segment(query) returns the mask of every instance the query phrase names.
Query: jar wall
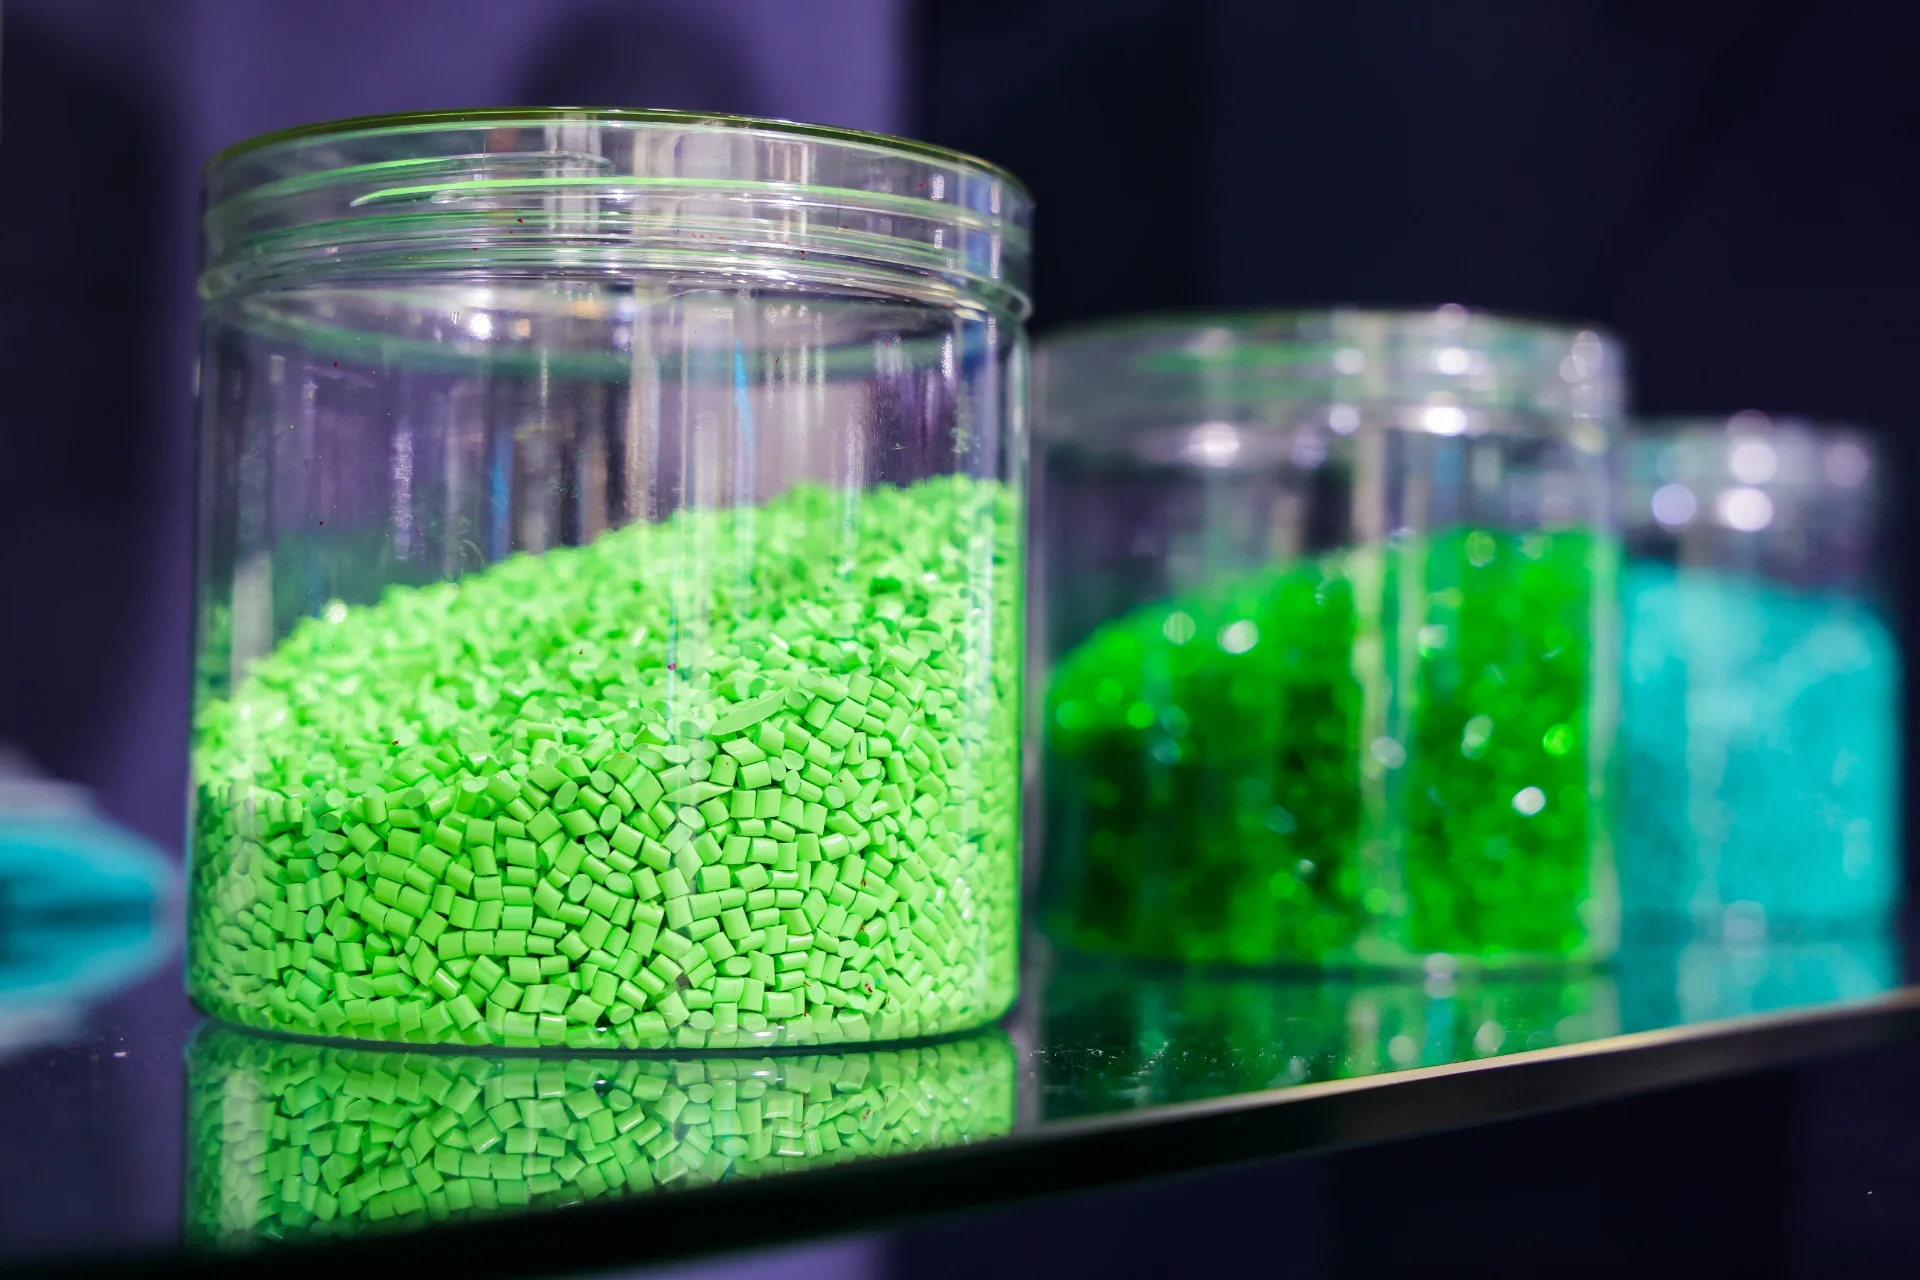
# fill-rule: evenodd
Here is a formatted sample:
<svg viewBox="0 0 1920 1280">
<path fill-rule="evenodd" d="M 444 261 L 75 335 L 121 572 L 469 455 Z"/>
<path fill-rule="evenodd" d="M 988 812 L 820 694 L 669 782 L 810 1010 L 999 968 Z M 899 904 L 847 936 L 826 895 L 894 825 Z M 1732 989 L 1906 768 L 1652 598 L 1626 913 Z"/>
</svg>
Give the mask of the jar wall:
<svg viewBox="0 0 1920 1280">
<path fill-rule="evenodd" d="M 1608 451 L 1617 387 L 1610 353 L 1592 336 L 1508 325 L 1450 310 L 1418 317 L 1356 313 L 1255 317 L 1095 331 L 1044 350 L 1038 518 L 1046 673 L 1043 922 L 1057 940 L 1087 950 L 1237 964 L 1403 962 L 1438 953 L 1490 963 L 1603 955 L 1612 946 L 1614 916 L 1604 792 L 1615 710 Z"/>
<path fill-rule="evenodd" d="M 898 277 L 852 288 L 830 270 L 694 267 L 587 270 L 550 238 L 525 257 L 457 271 L 375 259 L 357 271 L 302 270 L 208 299 L 201 364 L 199 614 L 190 988 L 209 1012 L 251 1026 L 365 1039 L 589 1047 L 717 1046 L 889 1039 L 972 1027 L 1007 1009 L 1016 986 L 1024 351 L 1019 315 Z"/>
<path fill-rule="evenodd" d="M 1881 460 L 1866 434 L 1746 414 L 1722 421 L 1664 421 L 1637 425 L 1628 449 L 1624 759 L 1627 820 L 1622 855 L 1623 892 L 1630 930 L 1657 940 L 1821 941 L 1880 935 L 1898 909 L 1901 886 L 1899 752 L 1902 658 L 1887 615 L 1880 559 Z"/>
</svg>

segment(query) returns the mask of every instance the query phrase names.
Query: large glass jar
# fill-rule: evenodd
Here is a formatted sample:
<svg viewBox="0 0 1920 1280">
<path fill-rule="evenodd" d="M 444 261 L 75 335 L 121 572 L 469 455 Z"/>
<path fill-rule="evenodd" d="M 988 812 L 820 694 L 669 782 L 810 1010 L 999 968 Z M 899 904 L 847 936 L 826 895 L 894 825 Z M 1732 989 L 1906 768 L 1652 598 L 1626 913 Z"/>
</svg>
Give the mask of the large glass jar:
<svg viewBox="0 0 1920 1280">
<path fill-rule="evenodd" d="M 1046 344 L 1039 359 L 1039 667 L 1045 670 L 1043 924 L 1058 941 L 1087 950 L 1233 964 L 1408 962 L 1441 955 L 1487 965 L 1603 957 L 1618 931 L 1604 787 L 1616 707 L 1613 532 L 1608 471 L 1622 389 L 1618 350 L 1594 333 L 1497 319 L 1452 307 L 1426 313 L 1328 312 L 1150 320 L 1077 332 Z"/>
<path fill-rule="evenodd" d="M 190 987 L 205 1010 L 254 1027 L 357 1039 L 582 1048 L 835 1042 L 943 1033 L 994 1019 L 1016 988 L 1027 197 L 1010 177 L 970 158 L 893 139 L 779 123 L 646 112 L 510 110 L 349 121 L 260 138 L 214 159 L 205 190 Z"/>
<path fill-rule="evenodd" d="M 1765 936 L 1803 942 L 1871 936 L 1890 927 L 1898 908 L 1902 854 L 1899 830 L 1901 658 L 1887 612 L 1879 545 L 1881 467 L 1871 438 L 1859 431 L 1739 414 L 1729 419 L 1638 424 L 1628 443 L 1624 774 L 1626 810 L 1621 858 L 1624 905 L 1633 934 L 1671 942 L 1699 938 L 1747 944 Z"/>
</svg>

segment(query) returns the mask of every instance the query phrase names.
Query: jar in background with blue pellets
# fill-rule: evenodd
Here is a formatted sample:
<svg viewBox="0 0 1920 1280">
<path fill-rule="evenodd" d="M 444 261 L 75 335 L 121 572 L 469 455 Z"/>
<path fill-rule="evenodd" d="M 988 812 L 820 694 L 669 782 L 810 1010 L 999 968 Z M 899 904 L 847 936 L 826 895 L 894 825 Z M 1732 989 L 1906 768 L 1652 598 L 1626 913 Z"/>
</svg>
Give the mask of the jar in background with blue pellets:
<svg viewBox="0 0 1920 1280">
<path fill-rule="evenodd" d="M 1883 930 L 1895 914 L 1900 888 L 1898 748 L 1902 661 L 1889 622 L 1876 555 L 1883 466 L 1864 433 L 1741 413 L 1727 420 L 1644 423 L 1633 435 L 1628 453 L 1623 754 L 1626 798 L 1622 855 L 1623 899 L 1632 937 L 1817 940 Z"/>
</svg>

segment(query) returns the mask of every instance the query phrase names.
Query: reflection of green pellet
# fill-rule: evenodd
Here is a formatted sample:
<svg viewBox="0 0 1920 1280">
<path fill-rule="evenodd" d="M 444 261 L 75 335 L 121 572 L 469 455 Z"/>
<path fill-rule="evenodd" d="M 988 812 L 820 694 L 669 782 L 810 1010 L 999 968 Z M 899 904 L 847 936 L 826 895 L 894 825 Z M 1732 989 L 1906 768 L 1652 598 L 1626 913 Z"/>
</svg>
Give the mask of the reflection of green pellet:
<svg viewBox="0 0 1920 1280">
<path fill-rule="evenodd" d="M 754 1177 L 961 1143 L 1007 1133 L 1014 1116 L 1014 1060 L 1007 1036 L 998 1031 L 918 1048 L 844 1054 L 691 1060 L 495 1058 L 355 1049 L 264 1038 L 213 1028 L 196 1040 L 189 1061 L 189 1234 L 214 1246 L 334 1236 Z"/>
<path fill-rule="evenodd" d="M 195 996 L 213 1013 L 255 1026 L 366 1039 L 479 1044 L 649 1047 L 828 1042 L 928 1034 L 977 1024 L 1004 1011 L 1014 995 L 1018 792 L 1018 513 L 1015 495 L 998 484 L 951 478 L 856 495 L 801 487 L 757 509 L 692 511 L 420 589 L 398 588 L 364 609 L 335 604 L 297 626 L 227 699 L 206 699 L 197 716 L 196 861 L 189 972 Z"/>
<path fill-rule="evenodd" d="M 1563 957 L 1583 948 L 1595 919 L 1589 869 L 1597 825 L 1590 793 L 1592 642 L 1602 547 L 1584 533 L 1514 535 L 1465 529 L 1393 544 L 1383 559 L 1357 552 L 1229 580 L 1208 591 L 1138 611 L 1103 628 L 1061 662 L 1048 694 L 1048 819 L 1044 922 L 1056 937 L 1089 950 L 1244 963 L 1339 960 L 1354 946 L 1363 913 L 1380 917 L 1388 945 L 1497 960 L 1520 954 Z M 1382 846 L 1397 852 L 1396 874 L 1362 877 L 1357 861 L 1370 793 L 1379 796 Z"/>
</svg>

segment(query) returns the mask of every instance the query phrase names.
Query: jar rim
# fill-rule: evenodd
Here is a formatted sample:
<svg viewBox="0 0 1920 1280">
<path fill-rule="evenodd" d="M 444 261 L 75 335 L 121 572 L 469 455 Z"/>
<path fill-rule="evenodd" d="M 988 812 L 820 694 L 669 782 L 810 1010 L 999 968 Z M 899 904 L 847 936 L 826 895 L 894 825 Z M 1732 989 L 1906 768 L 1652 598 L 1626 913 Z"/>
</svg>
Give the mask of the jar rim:
<svg viewBox="0 0 1920 1280">
<path fill-rule="evenodd" d="M 1588 423 L 1612 434 L 1624 408 L 1624 356 L 1620 341 L 1596 326 L 1533 320 L 1450 304 L 1431 309 L 1318 308 L 1160 313 L 1091 322 L 1054 331 L 1040 342 L 1036 360 L 1042 437 L 1112 443 L 1132 432 L 1206 421 L 1277 427 L 1328 409 L 1348 415 L 1370 406 L 1441 406 L 1451 414 L 1443 434 L 1493 428 L 1475 415 L 1514 413 Z"/>
<path fill-rule="evenodd" d="M 400 134 L 482 122 L 575 123 L 595 122 L 706 125 L 722 129 L 755 129 L 805 138 L 859 145 L 974 169 L 1008 184 L 1030 204 L 1031 192 L 1012 171 L 969 153 L 909 138 L 846 127 L 727 113 L 706 113 L 656 108 L 559 106 L 551 107 L 489 107 L 370 114 L 302 124 L 255 135 L 230 144 L 214 153 L 201 168 L 207 177 L 228 164 L 279 145 L 368 134 Z"/>
<path fill-rule="evenodd" d="M 1236 337 L 1261 330 L 1313 322 L 1380 324 L 1400 333 L 1409 333 L 1421 326 L 1450 325 L 1464 331 L 1517 337 L 1525 335 L 1569 341 L 1588 333 L 1616 352 L 1622 348 L 1621 340 L 1606 327 L 1596 324 L 1507 313 L 1456 304 L 1446 304 L 1430 308 L 1350 306 L 1175 310 L 1107 317 L 1051 328 L 1045 342 L 1054 349 L 1156 335 L 1190 335 L 1198 331 L 1223 330 Z"/>
<path fill-rule="evenodd" d="M 417 112 L 308 124 L 240 142 L 213 156 L 202 173 L 200 294 L 206 300 L 318 278 L 443 273 L 459 275 L 663 275 L 722 284 L 920 298 L 936 304 L 988 308 L 1021 318 L 1029 312 L 1031 196 L 1018 179 L 986 161 L 930 144 L 843 128 L 740 116 L 617 108 L 529 107 Z"/>
<path fill-rule="evenodd" d="M 1873 432 L 1849 421 L 1749 410 L 1720 415 L 1684 414 L 1641 416 L 1628 420 L 1624 437 L 1628 484 L 1652 489 L 1664 485 L 1749 488 L 1776 494 L 1826 492 L 1869 497 L 1882 482 L 1885 451 Z"/>
</svg>

